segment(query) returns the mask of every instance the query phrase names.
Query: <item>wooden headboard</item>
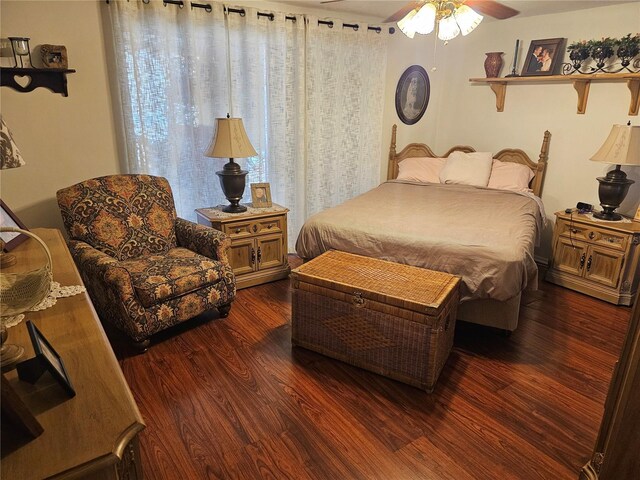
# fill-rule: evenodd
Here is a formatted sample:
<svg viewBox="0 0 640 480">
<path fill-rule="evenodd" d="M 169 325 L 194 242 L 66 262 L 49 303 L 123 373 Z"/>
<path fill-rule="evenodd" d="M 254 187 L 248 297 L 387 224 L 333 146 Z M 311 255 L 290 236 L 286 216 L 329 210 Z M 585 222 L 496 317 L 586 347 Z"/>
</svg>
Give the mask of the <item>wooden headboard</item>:
<svg viewBox="0 0 640 480">
<path fill-rule="evenodd" d="M 545 130 L 538 161 L 537 163 L 532 161 L 528 155 L 522 150 L 518 149 L 504 149 L 495 154 L 493 158 L 504 162 L 512 162 L 522 164 L 527 166 L 533 170 L 535 177 L 531 180 L 530 187 L 535 195 L 541 197 L 542 186 L 548 159 L 548 151 L 550 136 L 550 132 Z M 394 124 L 392 128 L 392 135 L 389 155 L 387 179 L 389 180 L 397 178 L 398 172 L 398 163 L 406 158 L 413 157 L 437 157 L 446 158 L 452 151 L 460 151 L 468 153 L 477 151 L 469 146 L 455 146 L 451 148 L 442 156 L 436 155 L 426 144 L 412 143 L 408 145 L 398 153 L 396 153 L 396 139 L 397 125 Z"/>
</svg>

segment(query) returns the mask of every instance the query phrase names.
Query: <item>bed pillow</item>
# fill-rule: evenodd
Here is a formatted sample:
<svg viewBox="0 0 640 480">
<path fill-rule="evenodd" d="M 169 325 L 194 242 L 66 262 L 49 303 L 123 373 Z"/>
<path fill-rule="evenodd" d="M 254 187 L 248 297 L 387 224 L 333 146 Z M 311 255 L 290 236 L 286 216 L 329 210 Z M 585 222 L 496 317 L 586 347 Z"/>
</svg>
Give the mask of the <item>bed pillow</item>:
<svg viewBox="0 0 640 480">
<path fill-rule="evenodd" d="M 491 174 L 487 186 L 488 188 L 510 190 L 520 192 L 532 192 L 528 185 L 535 175 L 533 171 L 525 165 L 511 162 L 504 162 L 497 160 L 493 160 Z"/>
<path fill-rule="evenodd" d="M 440 173 L 439 178 L 441 183 L 450 184 L 460 184 L 486 187 L 488 183 L 491 172 L 492 162 L 492 153 L 488 152 L 478 152 L 468 153 L 457 151 L 450 153 Z"/>
<path fill-rule="evenodd" d="M 426 183 L 440 183 L 439 175 L 442 168 L 445 163 L 446 159 L 442 158 L 422 157 L 414 157 L 405 159 L 398 163 L 399 171 L 397 179 L 402 180 L 414 181 Z"/>
</svg>

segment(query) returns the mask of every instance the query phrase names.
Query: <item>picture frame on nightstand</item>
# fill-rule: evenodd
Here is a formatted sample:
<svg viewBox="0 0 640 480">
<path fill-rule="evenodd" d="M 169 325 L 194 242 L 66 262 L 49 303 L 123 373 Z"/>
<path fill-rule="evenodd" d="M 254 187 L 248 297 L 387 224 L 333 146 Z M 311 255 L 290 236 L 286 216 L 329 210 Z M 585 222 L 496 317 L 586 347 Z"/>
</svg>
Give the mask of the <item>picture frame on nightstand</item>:
<svg viewBox="0 0 640 480">
<path fill-rule="evenodd" d="M 272 202 L 271 198 L 270 185 L 269 183 L 252 183 L 251 188 L 252 206 L 255 208 L 267 208 L 272 207 Z"/>
</svg>

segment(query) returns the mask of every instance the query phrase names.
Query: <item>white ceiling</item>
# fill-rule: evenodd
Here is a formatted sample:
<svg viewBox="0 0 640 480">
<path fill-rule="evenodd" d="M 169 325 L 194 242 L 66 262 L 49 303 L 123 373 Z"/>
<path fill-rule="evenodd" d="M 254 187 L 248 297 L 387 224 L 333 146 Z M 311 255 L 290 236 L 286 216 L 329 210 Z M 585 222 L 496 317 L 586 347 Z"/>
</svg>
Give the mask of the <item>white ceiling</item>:
<svg viewBox="0 0 640 480">
<path fill-rule="evenodd" d="M 347 0 L 323 4 L 318 0 L 307 0 L 305 1 L 279 1 L 283 3 L 336 12 L 346 12 L 355 14 L 364 15 L 382 20 L 390 16 L 405 5 L 409 1 L 357 0 Z M 517 10 L 521 13 L 513 18 L 563 12 L 616 4 L 636 2 L 639 0 L 500 0 L 501 3 Z"/>
</svg>

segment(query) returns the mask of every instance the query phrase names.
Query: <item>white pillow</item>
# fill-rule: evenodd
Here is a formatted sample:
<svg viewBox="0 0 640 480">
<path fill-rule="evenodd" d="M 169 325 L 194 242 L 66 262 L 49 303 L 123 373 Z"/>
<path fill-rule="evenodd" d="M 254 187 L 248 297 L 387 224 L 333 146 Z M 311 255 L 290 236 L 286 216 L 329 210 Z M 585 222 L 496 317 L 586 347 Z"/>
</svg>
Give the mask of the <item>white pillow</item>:
<svg viewBox="0 0 640 480">
<path fill-rule="evenodd" d="M 441 170 L 445 163 L 446 159 L 442 158 L 422 157 L 411 157 L 403 160 L 398 164 L 399 170 L 397 180 L 403 180 L 414 181 L 426 183 L 440 183 L 439 175 Z"/>
<path fill-rule="evenodd" d="M 449 156 L 446 161 L 444 166 L 440 172 L 439 178 L 441 183 L 450 184 L 462 184 L 486 187 L 491 173 L 492 161 L 492 153 L 488 152 L 479 152 L 467 153 L 458 151 L 454 151 Z"/>
<path fill-rule="evenodd" d="M 532 192 L 528 185 L 535 175 L 533 171 L 528 166 L 511 162 L 504 162 L 494 159 L 491 172 L 487 187 L 489 188 L 509 190 L 520 192 Z"/>
</svg>

